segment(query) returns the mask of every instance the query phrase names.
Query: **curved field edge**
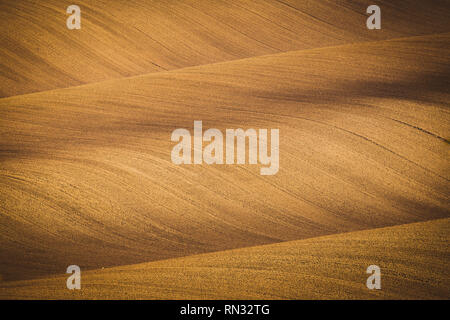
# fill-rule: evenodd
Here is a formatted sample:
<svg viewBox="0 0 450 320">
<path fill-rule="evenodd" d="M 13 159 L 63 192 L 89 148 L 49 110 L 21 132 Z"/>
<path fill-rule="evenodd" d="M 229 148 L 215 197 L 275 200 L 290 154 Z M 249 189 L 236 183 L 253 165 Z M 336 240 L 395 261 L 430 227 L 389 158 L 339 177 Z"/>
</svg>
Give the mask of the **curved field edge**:
<svg viewBox="0 0 450 320">
<path fill-rule="evenodd" d="M 445 217 L 449 216 L 448 101 L 449 34 L 428 36 L 285 53 L 58 90 L 0 99 L 1 167 L 0 235 L 1 275 L 6 280 L 30 278 L 56 273 L 71 264 L 79 264 L 87 269 L 145 262 L 241 247 L 258 245 Z M 169 137 L 176 128 L 192 128 L 193 120 L 203 119 L 205 128 L 280 128 L 281 166 L 278 175 L 262 177 L 257 166 L 221 166 L 217 165 L 177 166 L 170 162 L 170 152 L 174 144 Z"/>
<path fill-rule="evenodd" d="M 280 1 L 265 0 L 255 1 L 236 0 L 228 1 L 219 0 L 146 1 L 81 0 L 76 3 L 81 9 L 81 30 L 68 30 L 66 26 L 66 9 L 69 4 L 58 0 L 41 1 L 4 1 L 0 3 L 0 24 L 2 31 L 0 39 L 0 93 L 2 97 L 71 86 L 191 66 L 288 51 L 366 41 L 435 33 L 448 32 L 449 4 L 445 1 L 434 1 L 431 5 L 415 0 L 407 0 L 393 4 L 389 1 L 377 1 L 383 9 L 383 26 L 381 30 L 369 30 L 365 27 L 367 2 L 362 0 L 337 3 L 326 1 L 315 1 L 313 6 L 309 1 L 288 0 Z"/>
<path fill-rule="evenodd" d="M 65 276 L 38 280 L 0 283 L 0 298 L 5 299 L 448 299 L 450 295 L 448 269 L 450 251 L 448 246 L 450 227 L 450 218 L 424 222 L 348 233 L 198 255 L 149 263 L 82 272 L 82 290 L 67 290 Z M 381 270 L 381 290 L 369 290 L 366 286 L 366 268 L 370 265 L 378 265 Z"/>
</svg>

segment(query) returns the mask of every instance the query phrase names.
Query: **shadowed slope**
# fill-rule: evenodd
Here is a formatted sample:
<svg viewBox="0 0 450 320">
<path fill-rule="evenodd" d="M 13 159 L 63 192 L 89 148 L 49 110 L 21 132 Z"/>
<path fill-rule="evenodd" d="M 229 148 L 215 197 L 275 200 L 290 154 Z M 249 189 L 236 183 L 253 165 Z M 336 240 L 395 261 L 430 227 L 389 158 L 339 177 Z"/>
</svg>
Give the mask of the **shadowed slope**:
<svg viewBox="0 0 450 320">
<path fill-rule="evenodd" d="M 68 30 L 66 26 L 66 9 L 73 2 L 58 0 L 44 1 L 0 1 L 0 23 L 2 32 L 0 36 L 0 97 L 71 86 L 109 79 L 183 67 L 286 51 L 327 46 L 362 41 L 449 31 L 450 7 L 448 1 L 434 1 L 432 7 L 425 2 L 416 0 L 398 1 L 377 1 L 383 11 L 383 30 L 370 31 L 365 27 L 367 2 L 362 0 L 347 2 L 322 1 L 268 0 L 249 1 L 243 0 L 221 1 L 200 0 L 158 1 L 79 0 L 76 4 L 80 6 L 82 15 L 81 30 Z"/>
<path fill-rule="evenodd" d="M 8 98 L 0 99 L 1 170 L 0 175 L 0 223 L 1 273 L 5 279 L 20 279 L 60 272 L 73 263 L 85 269 L 127 264 L 303 238 L 449 216 L 449 125 L 448 100 L 449 34 L 437 35 L 286 53 L 192 68 Z M 175 143 L 170 141 L 171 132 L 178 127 L 192 130 L 193 120 L 203 120 L 203 128 L 280 128 L 280 170 L 275 176 L 260 176 L 260 166 L 200 165 L 175 166 L 171 163 L 170 152 Z"/>
<path fill-rule="evenodd" d="M 82 272 L 81 291 L 66 289 L 66 276 L 28 281 L 0 283 L 0 298 L 7 299 L 140 299 L 378 299 L 448 299 L 450 295 L 448 269 L 450 254 L 448 245 L 450 228 L 450 219 L 439 220 L 309 239 L 200 255 L 129 266 Z M 366 268 L 373 263 L 381 268 L 381 290 L 368 290 L 366 286 Z"/>
</svg>

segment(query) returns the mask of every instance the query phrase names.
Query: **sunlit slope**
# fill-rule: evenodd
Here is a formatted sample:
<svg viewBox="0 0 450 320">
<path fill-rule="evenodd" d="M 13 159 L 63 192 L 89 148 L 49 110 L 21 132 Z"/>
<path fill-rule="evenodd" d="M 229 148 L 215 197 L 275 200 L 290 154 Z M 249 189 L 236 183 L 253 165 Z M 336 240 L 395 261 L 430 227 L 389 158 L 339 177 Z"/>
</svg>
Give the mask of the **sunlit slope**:
<svg viewBox="0 0 450 320">
<path fill-rule="evenodd" d="M 370 3 L 362 0 L 338 3 L 331 1 L 260 0 L 256 1 L 236 0 L 125 1 L 113 0 L 80 0 L 75 3 L 81 8 L 81 30 L 68 30 L 66 26 L 66 9 L 74 1 L 54 0 L 40 1 L 0 1 L 0 24 L 2 32 L 0 36 L 0 97 L 72 86 L 92 82 L 190 66 L 292 50 L 319 47 L 362 41 L 449 31 L 450 6 L 448 1 L 437 1 L 432 4 L 417 0 L 397 1 L 376 1 L 382 8 L 382 29 L 373 31 L 366 29 L 366 8 Z"/>
<path fill-rule="evenodd" d="M 0 253 L 0 273 L 4 279 L 21 279 L 60 272 L 72 263 L 85 269 L 129 264 L 194 254 L 425 220 L 449 216 L 449 134 L 448 89 L 450 53 L 449 34 L 437 35 L 286 53 L 192 68 L 8 98 L 0 99 Z M 177 166 L 171 163 L 170 153 L 175 143 L 170 141 L 171 132 L 178 128 L 192 129 L 194 120 L 202 120 L 204 128 L 280 128 L 280 170 L 275 176 L 260 176 L 260 165 L 191 165 Z"/>
<path fill-rule="evenodd" d="M 370 230 L 233 250 L 115 268 L 82 272 L 81 291 L 66 289 L 66 276 L 38 280 L 0 283 L 0 298 L 5 299 L 80 299 L 281 299 L 448 299 L 450 295 L 448 268 L 450 257 L 449 247 L 450 219 L 441 219 L 427 222 Z M 366 272 L 367 267 L 374 264 L 381 268 L 381 290 L 369 290 L 366 286 L 366 281 L 369 276 Z"/>
</svg>

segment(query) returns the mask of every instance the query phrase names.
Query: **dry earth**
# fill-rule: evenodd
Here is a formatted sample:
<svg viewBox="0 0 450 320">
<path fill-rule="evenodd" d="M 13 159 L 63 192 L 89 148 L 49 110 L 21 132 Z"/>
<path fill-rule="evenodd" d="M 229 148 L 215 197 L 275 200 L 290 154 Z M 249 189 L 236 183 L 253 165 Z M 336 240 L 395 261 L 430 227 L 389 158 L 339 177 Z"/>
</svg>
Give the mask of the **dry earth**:
<svg viewBox="0 0 450 320">
<path fill-rule="evenodd" d="M 7 298 L 448 298 L 449 197 L 450 83 L 450 7 L 448 1 L 437 1 L 431 6 L 419 1 L 378 2 L 383 9 L 383 28 L 378 32 L 365 29 L 365 2 L 307 1 L 182 1 L 172 2 L 112 2 L 108 11 L 102 1 L 82 2 L 82 30 L 71 32 L 65 28 L 65 1 L 21 1 L 0 3 L 1 42 L 0 61 L 0 242 L 0 297 Z M 174 165 L 171 161 L 171 132 L 179 127 L 192 130 L 194 120 L 203 120 L 203 128 L 280 128 L 280 170 L 275 176 L 260 176 L 260 165 Z M 80 293 L 64 292 L 60 276 L 71 263 L 83 269 L 83 289 Z M 382 266 L 384 290 L 373 293 L 365 289 L 365 266 L 368 262 Z M 235 281 L 248 279 L 247 287 Z M 221 293 L 216 283 L 226 287 Z M 37 11 L 46 17 L 39 21 Z"/>
<path fill-rule="evenodd" d="M 72 86 L 104 80 L 255 56 L 274 53 L 364 41 L 429 34 L 440 32 L 450 32 L 450 1 L 434 0 L 432 7 L 426 2 L 417 0 L 389 1 L 371 1 L 383 7 L 383 28 L 374 32 L 365 28 L 367 1 L 361 0 L 349 1 L 259 0 L 179 0 L 175 1 L 143 0 L 77 0 L 76 4 L 81 8 L 81 30 L 67 30 L 66 25 L 66 8 L 75 2 L 71 0 L 29 0 L 15 1 L 1 0 L 0 5 L 0 23 L 2 31 L 0 35 L 0 97 Z"/>
<path fill-rule="evenodd" d="M 450 218 L 425 222 L 321 237 L 232 250 L 148 263 L 82 272 L 82 289 L 70 291 L 66 287 L 66 276 L 26 281 L 0 283 L 0 298 L 43 299 L 252 299 L 436 299 L 448 297 L 450 293 L 448 273 Z M 367 276 L 366 267 L 374 263 L 378 264 L 382 271 L 381 290 L 368 290 L 365 284 Z"/>
</svg>

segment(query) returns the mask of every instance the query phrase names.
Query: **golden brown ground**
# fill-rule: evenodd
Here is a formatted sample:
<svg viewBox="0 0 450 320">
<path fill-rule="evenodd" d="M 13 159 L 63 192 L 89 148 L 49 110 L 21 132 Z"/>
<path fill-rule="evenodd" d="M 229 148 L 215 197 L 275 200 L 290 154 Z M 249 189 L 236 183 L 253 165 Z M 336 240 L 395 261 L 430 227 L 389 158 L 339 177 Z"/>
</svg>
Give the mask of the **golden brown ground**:
<svg viewBox="0 0 450 320">
<path fill-rule="evenodd" d="M 386 0 L 377 2 L 383 9 L 383 28 L 374 32 L 365 28 L 367 0 L 350 1 L 260 0 L 255 1 L 239 0 L 183 0 L 171 1 L 149 0 L 78 0 L 74 2 L 69 0 L 20 1 L 0 1 L 0 25 L 2 31 L 0 37 L 0 97 L 53 89 L 117 78 L 261 55 L 364 41 L 446 32 L 450 32 L 449 19 L 450 7 L 448 1 L 436 1 L 430 6 L 427 2 L 416 0 L 405 0 L 399 3 Z M 66 26 L 66 8 L 76 3 L 81 9 L 81 30 L 68 30 Z"/>
<path fill-rule="evenodd" d="M 450 291 L 449 286 L 448 261 L 450 253 L 448 245 L 448 235 L 450 231 L 450 218 L 433 221 L 348 233 L 212 253 L 134 265 L 82 272 L 82 289 L 72 291 L 66 289 L 66 276 L 0 284 L 0 298 L 43 299 L 268 299 L 411 299 L 448 298 Z M 367 277 L 366 268 L 375 262 L 381 269 L 381 290 L 368 290 L 365 284 Z"/>
<path fill-rule="evenodd" d="M 412 28 L 403 6 L 385 3 L 383 31 L 369 33 L 365 28 L 365 1 L 337 5 L 327 1 L 311 6 L 308 1 L 231 1 L 232 5 L 209 1 L 180 1 L 168 7 L 160 2 L 147 2 L 138 9 L 113 2 L 111 12 L 102 12 L 100 1 L 86 4 L 88 15 L 83 18 L 82 34 L 73 39 L 68 30 L 64 37 L 45 33 L 27 34 L 17 10 L 24 2 L 1 3 L 0 23 L 8 27 L 1 37 L 0 107 L 0 279 L 0 297 L 70 298 L 78 295 L 94 298 L 140 298 L 448 298 L 448 256 L 450 100 L 450 30 L 444 21 L 450 10 L 445 0 L 430 8 L 418 1 L 406 1 L 418 22 Z M 192 130 L 193 120 L 202 120 L 204 128 L 280 128 L 280 171 L 274 176 L 260 176 L 259 166 L 177 166 L 170 163 L 171 131 L 184 127 Z M 78 264 L 83 270 L 83 289 L 80 293 L 62 292 L 66 283 L 52 277 L 63 274 L 69 264 Z M 365 263 L 382 266 L 383 291 L 370 293 L 365 286 Z M 48 1 L 42 12 L 49 15 L 42 28 L 59 30 L 51 15 L 62 14 L 61 23 L 65 26 L 64 4 Z M 185 276 L 179 268 L 184 263 L 193 265 Z M 137 270 L 155 267 L 158 272 L 137 274 Z M 42 51 L 37 58 L 36 47 L 44 51 L 56 47 L 58 55 Z M 225 269 L 229 262 L 233 268 L 244 264 L 245 269 Z M 190 292 L 186 286 L 191 279 L 195 284 Z M 52 280 L 27 281 L 41 276 Z M 435 219 L 439 220 L 410 225 L 404 224 Z M 217 281 L 222 281 L 224 291 L 218 291 Z M 81 70 L 70 67 L 78 60 Z M 71 40 L 79 44 L 69 51 Z M 161 43 L 173 52 L 163 51 Z M 235 281 L 248 280 L 243 286 Z"/>
</svg>

